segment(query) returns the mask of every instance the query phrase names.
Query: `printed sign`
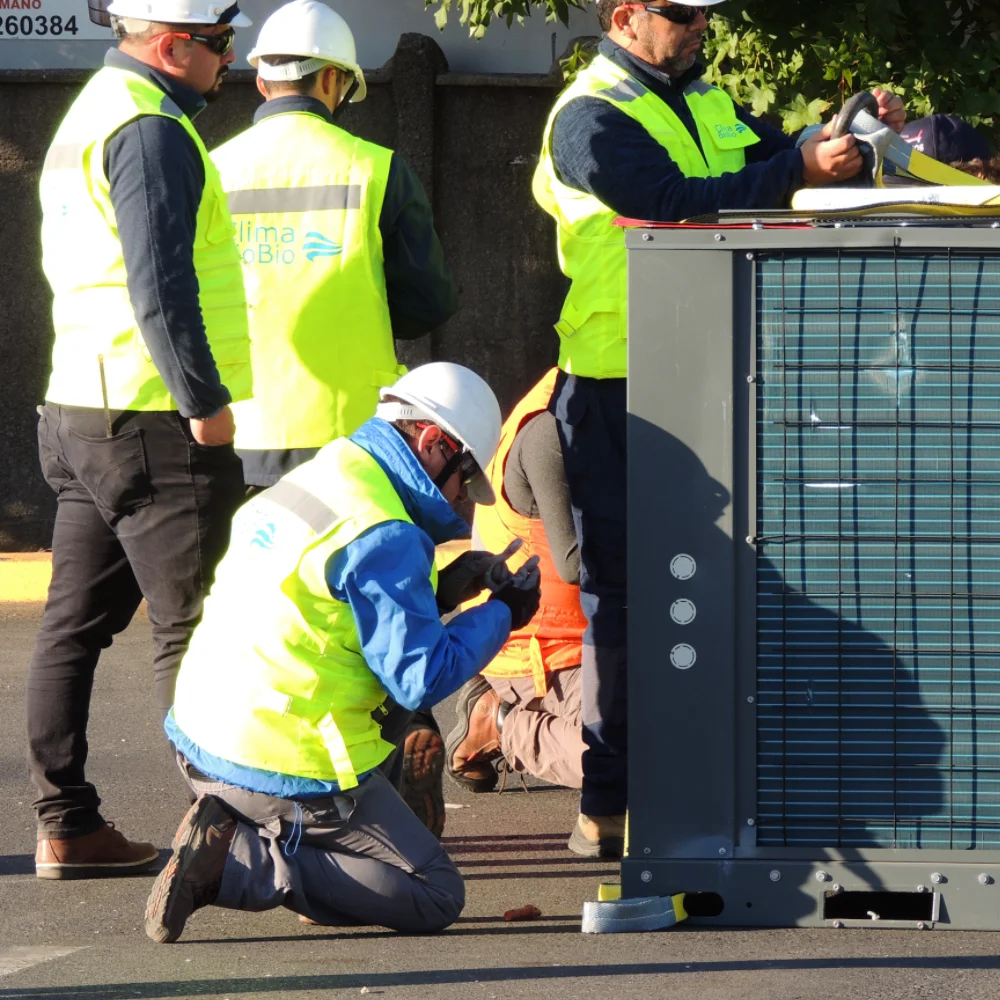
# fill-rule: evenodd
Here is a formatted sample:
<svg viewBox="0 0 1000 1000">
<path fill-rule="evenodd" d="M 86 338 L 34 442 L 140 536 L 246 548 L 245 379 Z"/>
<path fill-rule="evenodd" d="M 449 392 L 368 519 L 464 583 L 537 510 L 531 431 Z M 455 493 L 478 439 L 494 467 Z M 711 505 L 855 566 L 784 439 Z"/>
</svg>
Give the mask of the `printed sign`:
<svg viewBox="0 0 1000 1000">
<path fill-rule="evenodd" d="M 113 41 L 111 28 L 93 23 L 89 17 L 87 6 L 82 0 L 0 0 L 0 40 L 32 40 L 64 42 L 73 40 L 90 39 Z"/>
</svg>

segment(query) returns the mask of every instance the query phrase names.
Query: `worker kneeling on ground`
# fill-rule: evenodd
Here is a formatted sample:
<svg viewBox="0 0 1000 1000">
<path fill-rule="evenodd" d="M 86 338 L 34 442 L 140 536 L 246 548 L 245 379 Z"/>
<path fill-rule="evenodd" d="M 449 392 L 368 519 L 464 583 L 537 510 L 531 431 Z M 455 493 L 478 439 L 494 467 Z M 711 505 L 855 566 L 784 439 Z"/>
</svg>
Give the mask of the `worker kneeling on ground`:
<svg viewBox="0 0 1000 1000">
<path fill-rule="evenodd" d="M 474 546 L 498 552 L 517 538 L 523 542 L 518 557 L 538 556 L 543 596 L 539 612 L 525 628 L 513 632 L 498 656 L 483 673 L 469 682 L 460 694 L 457 725 L 447 742 L 447 765 L 452 778 L 473 791 L 489 791 L 497 784 L 497 765 L 576 789 L 582 787 L 581 652 L 586 620 L 580 605 L 579 576 L 580 560 L 556 420 L 548 408 L 559 371 L 553 368 L 525 396 L 504 424 L 496 456 L 485 471 L 497 497 L 497 504 L 475 510 Z M 591 845 L 574 836 L 569 846 L 580 853 L 592 855 Z"/>
<path fill-rule="evenodd" d="M 349 438 L 339 438 L 243 507 L 234 520 L 233 537 L 180 672 L 175 703 L 166 725 L 187 782 L 200 798 L 184 818 L 173 842 L 174 855 L 157 880 L 147 903 L 146 931 L 157 942 L 176 941 L 192 911 L 207 905 L 255 911 L 285 906 L 311 922 L 333 925 L 376 924 L 414 933 L 440 930 L 456 920 L 464 904 L 463 880 L 442 846 L 400 799 L 379 768 L 394 750 L 379 731 L 388 696 L 408 711 L 440 702 L 485 667 L 515 629 L 523 628 L 539 606 L 538 578 L 504 571 L 488 601 L 442 624 L 439 614 L 482 591 L 494 562 L 470 552 L 437 578 L 433 547 L 468 532 L 453 506 L 466 500 L 493 503 L 493 492 L 481 471 L 495 453 L 501 423 L 498 403 L 483 379 L 456 364 L 436 363 L 416 368 L 383 394 L 377 413 Z"/>
<path fill-rule="evenodd" d="M 398 153 L 351 134 L 338 123 L 341 111 L 365 98 L 367 89 L 351 28 L 337 12 L 317 0 L 291 0 L 269 15 L 248 58 L 257 71 L 257 87 L 266 102 L 256 110 L 253 126 L 212 152 L 235 221 L 249 308 L 251 355 L 256 378 L 253 398 L 236 405 L 236 445 L 249 493 L 258 493 L 310 458 L 331 440 L 354 433 L 375 411 L 381 388 L 395 383 L 404 370 L 397 362 L 393 340 L 411 340 L 430 333 L 457 311 L 458 292 L 435 229 L 431 205 L 414 171 Z M 442 784 L 444 745 L 432 714 L 418 711 L 399 735 L 402 750 L 395 777 L 406 802 L 439 837 L 443 833 L 445 817 Z"/>
</svg>

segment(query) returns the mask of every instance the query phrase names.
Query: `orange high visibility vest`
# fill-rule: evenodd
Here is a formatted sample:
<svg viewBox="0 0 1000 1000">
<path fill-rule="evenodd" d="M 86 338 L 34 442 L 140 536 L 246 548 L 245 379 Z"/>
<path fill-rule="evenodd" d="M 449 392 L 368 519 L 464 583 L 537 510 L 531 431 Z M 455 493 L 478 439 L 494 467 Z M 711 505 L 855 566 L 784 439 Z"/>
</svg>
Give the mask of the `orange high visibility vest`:
<svg viewBox="0 0 1000 1000">
<path fill-rule="evenodd" d="M 531 419 L 548 408 L 558 372 L 554 367 L 521 400 L 503 426 L 497 453 L 485 471 L 498 499 L 493 506 L 477 505 L 474 522 L 475 546 L 493 552 L 500 552 L 515 538 L 523 540 L 523 546 L 508 564 L 514 571 L 531 556 L 538 555 L 541 578 L 541 603 L 538 613 L 524 629 L 513 632 L 500 653 L 483 672 L 487 676 L 511 678 L 533 676 L 536 695 L 543 698 L 547 689 L 546 675 L 553 671 L 580 666 L 583 634 L 587 623 L 581 608 L 579 587 L 565 583 L 557 572 L 541 519 L 525 518 L 511 507 L 504 493 L 503 484 L 506 461 L 517 433 Z"/>
</svg>

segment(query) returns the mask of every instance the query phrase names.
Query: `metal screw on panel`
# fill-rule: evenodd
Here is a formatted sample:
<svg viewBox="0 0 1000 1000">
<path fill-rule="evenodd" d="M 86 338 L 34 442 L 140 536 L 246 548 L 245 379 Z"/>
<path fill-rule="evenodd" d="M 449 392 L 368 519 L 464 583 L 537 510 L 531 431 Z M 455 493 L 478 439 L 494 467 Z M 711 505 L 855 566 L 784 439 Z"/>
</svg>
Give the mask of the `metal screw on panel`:
<svg viewBox="0 0 1000 1000">
<path fill-rule="evenodd" d="M 834 883 L 831 888 L 833 893 L 837 894 L 843 891 L 843 886 L 838 883 Z"/>
<path fill-rule="evenodd" d="M 843 922 L 838 920 L 834 920 L 832 926 L 836 929 L 842 929 L 844 926 Z"/>
<path fill-rule="evenodd" d="M 925 922 L 921 921 L 916 924 L 918 930 L 925 930 L 927 929 L 927 925 Z"/>
<path fill-rule="evenodd" d="M 643 241 L 648 242 L 653 241 L 653 236 L 648 233 L 644 233 L 642 236 Z"/>
<path fill-rule="evenodd" d="M 757 537 L 752 535 L 748 535 L 745 540 L 747 544 L 754 545 L 757 543 Z"/>
<path fill-rule="evenodd" d="M 927 890 L 926 886 L 922 885 L 918 885 L 915 890 L 919 893 L 923 893 L 927 892 Z"/>
<path fill-rule="evenodd" d="M 938 872 L 933 872 L 930 877 L 932 883 L 936 884 L 940 884 L 944 882 L 945 878 L 942 874 Z"/>
<path fill-rule="evenodd" d="M 753 375 L 747 375 L 746 380 L 748 384 L 752 384 L 756 382 L 756 377 Z"/>
<path fill-rule="evenodd" d="M 725 237 L 722 233 L 717 233 L 713 236 L 716 242 L 721 242 L 725 241 Z"/>
<path fill-rule="evenodd" d="M 718 852 L 720 856 L 726 856 L 728 852 L 726 848 L 719 848 Z"/>
<path fill-rule="evenodd" d="M 776 870 L 770 870 L 769 877 L 772 882 L 776 882 L 780 881 L 781 877 L 780 871 Z"/>
<path fill-rule="evenodd" d="M 651 849 L 652 848 L 646 847 L 643 852 L 646 856 L 647 855 L 651 854 Z"/>
<path fill-rule="evenodd" d="M 748 818 L 747 821 L 747 825 L 751 827 L 755 826 L 756 822 L 754 818 Z"/>
<path fill-rule="evenodd" d="M 993 878 L 989 874 L 985 873 L 981 873 L 978 877 L 978 882 L 983 885 L 988 885 L 993 884 Z"/>
<path fill-rule="evenodd" d="M 651 871 L 643 871 L 640 876 L 642 882 L 647 883 L 651 882 L 653 877 Z"/>
<path fill-rule="evenodd" d="M 750 705 L 755 703 L 755 697 L 753 696 L 748 696 L 747 701 Z"/>
<path fill-rule="evenodd" d="M 754 253 L 748 252 L 746 255 L 746 259 L 752 261 L 755 257 Z M 755 225 L 754 228 L 763 228 L 758 225 Z"/>
<path fill-rule="evenodd" d="M 820 882 L 825 882 L 830 881 L 831 877 L 827 872 L 823 871 L 819 871 L 815 873 L 815 879 Z"/>
</svg>

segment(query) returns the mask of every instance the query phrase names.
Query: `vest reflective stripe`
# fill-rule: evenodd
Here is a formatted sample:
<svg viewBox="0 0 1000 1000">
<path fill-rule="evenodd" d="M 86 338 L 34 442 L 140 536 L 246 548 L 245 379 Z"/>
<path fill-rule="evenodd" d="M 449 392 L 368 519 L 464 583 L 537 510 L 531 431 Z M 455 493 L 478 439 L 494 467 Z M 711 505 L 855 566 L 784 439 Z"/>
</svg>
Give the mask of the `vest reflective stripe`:
<svg viewBox="0 0 1000 1000">
<path fill-rule="evenodd" d="M 297 484 L 286 480 L 282 480 L 266 491 L 267 500 L 280 505 L 305 521 L 316 534 L 321 534 L 328 530 L 337 521 L 337 514 L 321 500 Z"/>
<path fill-rule="evenodd" d="M 555 117 L 569 102 L 579 97 L 595 97 L 609 102 L 638 123 L 665 148 L 686 177 L 715 177 L 745 167 L 745 148 L 760 141 L 737 117 L 732 100 L 722 90 L 696 81 L 687 87 L 683 95 L 697 127 L 701 148 L 668 105 L 613 62 L 600 54 L 557 99 L 545 130 L 541 157 L 533 179 L 533 192 L 540 206 L 557 221 L 559 263 L 571 283 L 556 330 L 560 338 L 559 367 L 572 374 L 594 378 L 626 377 L 627 369 L 626 257 L 624 231 L 612 225 L 618 213 L 592 196 L 560 182 L 552 157 L 550 143 Z"/>
<path fill-rule="evenodd" d="M 361 208 L 362 189 L 360 185 L 331 184 L 317 187 L 293 189 L 254 189 L 229 192 L 228 203 L 231 214 L 245 214 L 277 212 L 299 212 L 333 210 L 357 210 Z"/>
<path fill-rule="evenodd" d="M 54 293 L 53 310 L 54 327 L 53 368 L 45 399 L 57 403 L 98 408 L 104 406 L 98 357 L 103 357 L 109 404 L 113 409 L 168 410 L 177 408 L 142 339 L 127 287 L 124 259 L 104 165 L 105 141 L 126 123 L 140 116 L 157 115 L 177 119 L 195 144 L 205 169 L 205 182 L 197 214 L 193 256 L 202 315 L 208 340 L 222 381 L 236 401 L 251 394 L 250 350 L 242 272 L 233 242 L 234 231 L 217 173 L 192 123 L 158 87 L 136 74 L 107 66 L 92 77 L 66 115 L 45 158 L 41 179 L 43 269 Z"/>
<path fill-rule="evenodd" d="M 390 520 L 411 522 L 401 501 L 378 463 L 349 439 L 337 439 L 274 486 L 250 500 L 235 516 L 229 550 L 217 569 L 215 583 L 205 605 L 203 620 L 195 631 L 178 678 L 174 710 L 179 727 L 207 752 L 245 766 L 339 783 L 344 791 L 357 784 L 357 776 L 378 766 L 394 748 L 380 738 L 380 725 L 372 718 L 388 696 L 365 661 L 350 606 L 331 596 L 325 572 L 330 558 L 368 529 Z M 436 571 L 432 567 L 430 581 L 436 587 Z"/>
<path fill-rule="evenodd" d="M 374 414 L 380 387 L 393 384 L 403 370 L 396 359 L 387 299 L 379 219 L 388 182 L 392 151 L 355 137 L 315 114 L 295 112 L 269 116 L 212 153 L 222 176 L 241 254 L 249 305 L 254 370 L 269 373 L 256 388 L 254 398 L 235 408 L 237 448 L 249 450 L 279 450 L 321 447 L 337 437 L 349 435 Z"/>
<path fill-rule="evenodd" d="M 474 547 L 500 552 L 517 537 L 524 543 L 510 565 L 514 569 L 533 555 L 539 555 L 542 593 L 540 609 L 525 629 L 513 632 L 504 647 L 483 673 L 495 677 L 533 677 L 537 697 L 544 697 L 547 689 L 547 673 L 580 665 L 582 653 L 582 636 L 587 624 L 580 605 L 578 586 L 567 584 L 559 577 L 541 520 L 524 517 L 511 507 L 503 491 L 503 484 L 506 462 L 517 433 L 530 420 L 548 407 L 559 371 L 552 369 L 521 400 L 503 426 L 497 453 L 486 471 L 497 498 L 496 504 L 489 507 L 477 506 L 474 521 Z"/>
</svg>

